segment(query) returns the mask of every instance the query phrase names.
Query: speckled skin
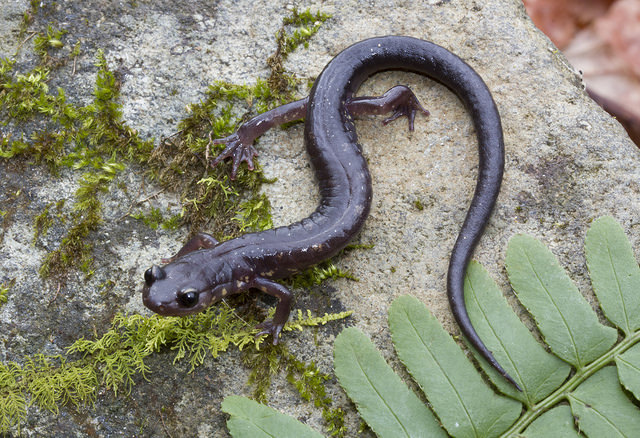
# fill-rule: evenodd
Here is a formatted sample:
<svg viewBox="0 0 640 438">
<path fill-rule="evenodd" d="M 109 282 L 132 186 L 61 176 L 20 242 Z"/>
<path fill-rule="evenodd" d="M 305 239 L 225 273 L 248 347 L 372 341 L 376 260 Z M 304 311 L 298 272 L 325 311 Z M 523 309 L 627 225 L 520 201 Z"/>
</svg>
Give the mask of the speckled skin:
<svg viewBox="0 0 640 438">
<path fill-rule="evenodd" d="M 488 88 L 474 70 L 454 54 L 435 44 L 409 37 L 389 36 L 363 40 L 344 50 L 329 63 L 317 79 L 308 98 L 288 104 L 250 120 L 233 135 L 217 142 L 226 144 L 227 148 L 212 164 L 228 157 L 234 158 L 233 175 L 241 161 L 246 161 L 251 169 L 256 152 L 252 145 L 254 139 L 274 126 L 306 115 L 305 142 L 320 188 L 320 205 L 311 216 L 288 226 L 245 235 L 219 244 L 207 235 L 196 236 L 167 266 L 150 268 L 145 275 L 144 304 L 160 314 L 179 315 L 202 310 L 225 295 L 255 287 L 280 298 L 274 319 L 263 324 L 263 333 L 273 334 L 275 343 L 289 313 L 290 292 L 272 280 L 285 277 L 335 255 L 360 231 L 370 210 L 372 192 L 370 174 L 358 143 L 352 115 L 394 110 L 388 121 L 406 114 L 412 129 L 415 112 L 422 109 L 411 92 L 404 87 L 396 87 L 379 98 L 352 98 L 366 77 L 383 70 L 400 69 L 424 74 L 448 86 L 465 104 L 473 120 L 479 144 L 479 172 L 476 188 L 465 220 L 452 252 L 448 274 L 448 295 L 453 314 L 470 344 L 505 377 L 517 386 L 484 345 L 471 324 L 464 303 L 463 286 L 466 267 L 489 219 L 500 189 L 504 165 L 504 150 L 500 117 Z"/>
</svg>

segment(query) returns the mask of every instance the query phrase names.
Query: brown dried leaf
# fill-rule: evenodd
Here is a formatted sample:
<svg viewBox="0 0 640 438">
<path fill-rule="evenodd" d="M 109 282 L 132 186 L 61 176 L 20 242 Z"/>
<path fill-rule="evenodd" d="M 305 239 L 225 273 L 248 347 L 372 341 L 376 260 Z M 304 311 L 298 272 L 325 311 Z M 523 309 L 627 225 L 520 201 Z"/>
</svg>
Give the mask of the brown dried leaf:
<svg viewBox="0 0 640 438">
<path fill-rule="evenodd" d="M 560 48 L 565 47 L 572 39 L 577 32 L 592 22 L 595 18 L 603 15 L 615 0 L 566 0 L 562 1 L 554 0 L 524 0 L 525 7 L 529 15 L 538 28 L 539 28 Z"/>
</svg>

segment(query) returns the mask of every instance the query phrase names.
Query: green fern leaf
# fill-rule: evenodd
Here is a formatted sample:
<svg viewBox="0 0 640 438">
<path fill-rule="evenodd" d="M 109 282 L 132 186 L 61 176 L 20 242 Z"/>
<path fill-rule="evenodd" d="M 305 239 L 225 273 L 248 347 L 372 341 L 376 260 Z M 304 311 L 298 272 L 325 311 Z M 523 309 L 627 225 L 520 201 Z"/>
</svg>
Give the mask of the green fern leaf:
<svg viewBox="0 0 640 438">
<path fill-rule="evenodd" d="M 632 249 L 621 226 L 612 217 L 603 217 L 594 221 L 586 237 L 585 245 L 587 264 L 595 293 L 608 320 L 618 327 L 627 335 L 640 328 L 640 269 L 633 255 Z"/>
<path fill-rule="evenodd" d="M 561 405 L 552 409 L 541 416 L 528 427 L 522 435 L 522 438 L 545 438 L 556 437 L 561 438 L 579 438 L 583 436 L 574 428 L 574 419 L 569 406 L 565 405 Z"/>
<path fill-rule="evenodd" d="M 610 366 L 602 369 L 587 380 L 568 396 L 573 414 L 577 419 L 580 430 L 584 431 L 589 437 L 635 437 L 640 433 L 640 411 L 624 394 L 619 384 L 615 367 Z"/>
<path fill-rule="evenodd" d="M 620 381 L 628 391 L 630 391 L 636 399 L 640 400 L 640 345 L 635 345 L 623 354 L 616 357 L 615 360 L 618 371 Z"/>
<path fill-rule="evenodd" d="M 504 393 L 523 402 L 530 407 L 548 395 L 566 380 L 571 370 L 569 365 L 546 351 L 516 315 L 506 301 L 500 290 L 484 268 L 476 262 L 471 262 L 467 269 L 465 280 L 465 301 L 471 321 L 488 348 L 496 358 L 515 379 L 523 390 L 519 392 L 478 355 L 475 355 L 495 385 Z"/>
<path fill-rule="evenodd" d="M 506 257 L 506 266 L 511 284 L 518 298 L 534 318 L 546 342 L 557 356 L 578 368 L 585 366 L 609 350 L 617 340 L 617 330 L 600 324 L 596 314 L 560 265 L 555 257 L 542 243 L 530 236 L 518 235 L 510 239 Z"/>
<path fill-rule="evenodd" d="M 232 417 L 226 423 L 233 438 L 322 438 L 321 434 L 294 419 L 275 410 L 245 397 L 235 396 L 229 396 L 222 401 L 222 410 Z"/>
<path fill-rule="evenodd" d="M 356 404 L 361 415 L 375 433 L 381 437 L 446 437 L 432 413 L 393 371 L 368 338 L 356 328 L 347 328 L 336 338 L 334 348 L 334 362 L 335 372 L 341 385 Z"/>
<path fill-rule="evenodd" d="M 635 437 L 640 429 L 640 345 L 635 345 L 640 339 L 637 305 L 640 288 L 637 263 L 619 225 L 610 217 L 594 221 L 585 243 L 589 268 L 597 296 L 608 319 L 625 333 L 625 337 L 616 345 L 617 331 L 600 323 L 596 315 L 550 251 L 534 238 L 523 236 L 512 237 L 507 252 L 507 270 L 513 289 L 534 318 L 544 339 L 554 354 L 549 354 L 514 314 L 495 283 L 480 264 L 470 263 L 465 280 L 465 299 L 471 320 L 488 347 L 523 388 L 523 393 L 517 392 L 480 358 L 475 357 L 496 387 L 489 387 L 462 351 L 423 305 L 413 297 L 399 297 L 389 309 L 389 326 L 398 356 L 427 398 L 429 409 L 391 369 L 367 337 L 355 328 L 347 328 L 336 338 L 334 366 L 340 383 L 355 404 L 362 417 L 379 437 L 447 436 L 438 423 L 453 437 L 504 438 L 581 437 L 581 432 L 590 437 Z M 637 398 L 633 401 L 622 389 L 621 384 Z"/>
<path fill-rule="evenodd" d="M 392 305 L 389 312 L 390 331 L 400 359 L 423 391 L 431 408 L 452 437 L 579 437 L 581 430 L 591 437 L 610 436 L 634 436 L 640 428 L 640 411 L 621 389 L 620 381 L 635 395 L 640 392 L 640 350 L 631 347 L 640 339 L 640 332 L 636 329 L 616 345 L 617 331 L 600 323 L 595 313 L 548 249 L 530 236 L 517 236 L 511 239 L 507 253 L 507 269 L 510 281 L 520 300 L 530 312 L 554 355 L 548 353 L 514 314 L 495 283 L 478 263 L 470 263 L 465 281 L 465 299 L 470 316 L 479 334 L 501 363 L 522 386 L 524 392 L 518 393 L 481 359 L 477 358 L 483 369 L 501 392 L 524 403 L 525 408 L 521 413 L 519 403 L 496 394 L 481 381 L 481 377 L 451 339 L 416 298 L 400 297 Z M 625 327 L 635 327 L 634 317 L 620 318 L 609 314 L 628 315 L 635 312 L 635 300 L 627 296 L 638 292 L 633 282 L 636 263 L 615 221 L 605 219 L 594 223 L 595 233 L 590 231 L 590 271 L 600 270 L 599 288 L 610 290 L 597 295 L 617 311 L 606 314 L 617 322 L 630 321 Z M 353 399 L 366 422 L 375 414 L 375 404 Z M 355 372 L 360 366 L 353 358 L 341 365 L 341 373 Z M 369 381 L 392 381 L 390 376 L 372 371 L 368 376 Z M 379 437 L 398 436 L 398 430 L 381 433 L 373 427 Z M 602 272 L 627 273 L 608 278 Z M 620 380 L 614 367 L 606 365 L 617 362 Z M 353 392 L 339 379 L 350 397 Z M 341 346 L 336 342 L 336 359 Z M 560 358 L 573 365 L 573 375 L 569 366 Z M 619 278 L 630 279 L 631 285 Z"/>
<path fill-rule="evenodd" d="M 444 426 L 450 434 L 459 437 L 496 436 L 508 428 L 521 414 L 521 404 L 513 400 L 496 395 L 477 372 L 473 365 L 453 340 L 442 328 L 423 303 L 412 297 L 404 296 L 395 300 L 389 311 L 389 325 L 398 355 L 425 394 Z"/>
</svg>

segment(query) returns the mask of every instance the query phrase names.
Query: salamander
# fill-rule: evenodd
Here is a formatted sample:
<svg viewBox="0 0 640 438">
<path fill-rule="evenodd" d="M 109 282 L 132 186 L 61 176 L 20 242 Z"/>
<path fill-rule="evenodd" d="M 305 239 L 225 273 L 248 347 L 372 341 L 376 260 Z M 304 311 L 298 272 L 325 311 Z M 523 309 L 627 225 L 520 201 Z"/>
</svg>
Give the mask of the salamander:
<svg viewBox="0 0 640 438">
<path fill-rule="evenodd" d="M 449 51 L 433 43 L 405 36 L 384 36 L 365 40 L 348 47 L 332 59 L 317 78 L 308 97 L 282 106 L 251 119 L 230 136 L 213 142 L 226 145 L 223 152 L 212 161 L 212 166 L 227 158 L 232 158 L 232 178 L 243 161 L 252 169 L 257 150 L 252 146 L 255 139 L 274 126 L 305 117 L 304 136 L 307 150 L 319 184 L 320 204 L 310 216 L 290 225 L 245 235 L 219 243 L 210 235 L 202 233 L 194 237 L 164 266 L 154 265 L 144 273 L 143 302 L 151 310 L 164 315 L 182 315 L 200 311 L 226 296 L 252 288 L 258 289 L 279 299 L 273 319 L 260 324 L 260 334 L 271 334 L 275 344 L 290 313 L 291 292 L 275 280 L 289 276 L 336 254 L 360 231 L 369 213 L 372 197 L 371 178 L 356 135 L 353 117 L 362 114 L 393 113 L 384 123 L 403 116 L 408 118 L 410 131 L 417 111 L 426 113 L 412 91 L 402 86 L 396 86 L 380 97 L 353 97 L 366 78 L 379 71 L 397 69 L 423 74 L 444 84 L 463 101 L 473 121 L 479 146 L 479 168 L 476 187 L 465 219 L 451 253 L 447 281 L 447 293 L 453 315 L 466 339 L 498 372 L 519 389 L 518 385 L 500 365 L 477 334 L 468 316 L 464 301 L 463 285 L 467 265 L 490 217 L 500 190 L 504 166 L 504 147 L 500 116 L 489 90 L 481 78 L 469 65 Z"/>
</svg>

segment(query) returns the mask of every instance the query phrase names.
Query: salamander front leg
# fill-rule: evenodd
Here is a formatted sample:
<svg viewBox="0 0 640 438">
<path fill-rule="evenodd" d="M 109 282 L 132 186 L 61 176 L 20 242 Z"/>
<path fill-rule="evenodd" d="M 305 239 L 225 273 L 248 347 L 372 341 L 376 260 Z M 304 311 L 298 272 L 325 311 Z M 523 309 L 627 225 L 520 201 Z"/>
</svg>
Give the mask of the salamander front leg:
<svg viewBox="0 0 640 438">
<path fill-rule="evenodd" d="M 275 346 L 278 342 L 280 333 L 288 319 L 290 311 L 292 294 L 287 288 L 280 284 L 258 276 L 249 286 L 258 289 L 279 299 L 275 314 L 272 320 L 267 320 L 257 326 L 261 330 L 256 336 L 264 334 L 271 334 L 273 337 L 273 343 Z"/>
</svg>

